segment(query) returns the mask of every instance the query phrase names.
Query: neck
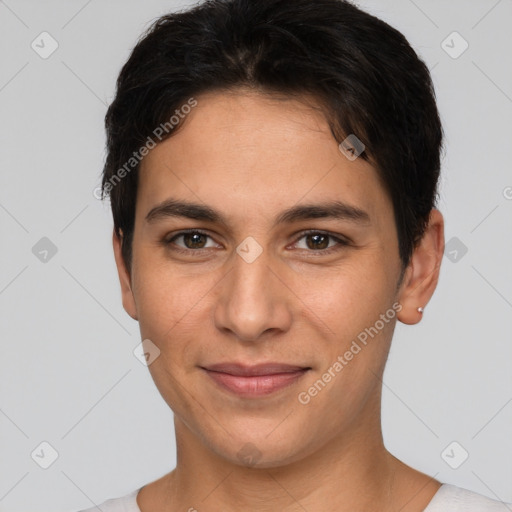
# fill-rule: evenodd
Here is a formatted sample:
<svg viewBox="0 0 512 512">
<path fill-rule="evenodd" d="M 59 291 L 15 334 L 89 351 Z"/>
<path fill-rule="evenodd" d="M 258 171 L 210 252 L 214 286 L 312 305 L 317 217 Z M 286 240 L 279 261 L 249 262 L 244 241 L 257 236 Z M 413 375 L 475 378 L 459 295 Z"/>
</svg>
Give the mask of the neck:
<svg viewBox="0 0 512 512">
<path fill-rule="evenodd" d="M 340 433 L 329 438 L 321 431 L 315 438 L 315 448 L 289 459 L 286 464 L 262 464 L 251 467 L 243 466 L 215 451 L 175 415 L 175 427 L 178 463 L 173 471 L 142 490 L 136 498 L 141 511 L 159 510 L 200 512 L 205 510 L 231 512 L 242 510 L 258 512 L 279 510 L 285 512 L 301 510 L 329 512 L 353 512 L 359 510 L 422 512 L 441 485 L 438 481 L 405 465 L 386 450 L 382 439 L 380 409 L 380 396 L 376 395 Z"/>
<path fill-rule="evenodd" d="M 257 512 L 276 510 L 287 512 L 301 509 L 343 512 L 374 509 L 377 503 L 380 511 L 384 512 L 398 509 L 397 503 L 403 505 L 407 497 L 404 493 L 404 466 L 384 448 L 380 426 L 380 418 L 375 414 L 373 423 L 363 418 L 351 427 L 351 431 L 325 442 L 321 449 L 285 466 L 261 468 L 241 466 L 222 457 L 210 450 L 176 417 L 175 424 L 177 443 L 177 467 L 168 475 L 165 487 L 166 503 L 173 506 L 172 510 L 219 510 L 228 511 L 249 510 Z M 409 507 L 402 510 L 424 510 Z"/>
</svg>

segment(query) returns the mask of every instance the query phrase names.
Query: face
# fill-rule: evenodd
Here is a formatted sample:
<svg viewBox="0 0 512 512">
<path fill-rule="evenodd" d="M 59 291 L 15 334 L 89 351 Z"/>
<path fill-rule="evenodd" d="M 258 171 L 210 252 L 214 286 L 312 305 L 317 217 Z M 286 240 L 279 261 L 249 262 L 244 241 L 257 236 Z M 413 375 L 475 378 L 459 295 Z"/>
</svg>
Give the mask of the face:
<svg viewBox="0 0 512 512">
<path fill-rule="evenodd" d="M 243 465 L 246 455 L 265 468 L 301 459 L 328 445 L 367 435 L 379 422 L 380 382 L 398 310 L 400 263 L 392 205 L 373 167 L 361 158 L 349 159 L 342 153 L 319 109 L 296 100 L 271 98 L 241 90 L 235 93 L 210 93 L 196 98 L 197 104 L 175 135 L 156 146 L 142 162 L 137 200 L 131 275 L 123 291 L 124 308 L 139 321 L 143 341 L 149 339 L 161 353 L 148 367 L 158 389 L 175 414 L 177 429 L 197 438 L 203 446 L 227 460 Z"/>
</svg>

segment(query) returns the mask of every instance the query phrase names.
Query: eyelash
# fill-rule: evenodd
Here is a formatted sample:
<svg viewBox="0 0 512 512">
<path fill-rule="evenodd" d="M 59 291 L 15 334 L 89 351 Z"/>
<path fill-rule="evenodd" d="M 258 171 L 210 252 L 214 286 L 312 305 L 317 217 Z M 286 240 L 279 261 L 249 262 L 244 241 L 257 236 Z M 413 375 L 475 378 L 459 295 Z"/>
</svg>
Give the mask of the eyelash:
<svg viewBox="0 0 512 512">
<path fill-rule="evenodd" d="M 328 232 L 316 230 L 307 230 L 300 233 L 299 237 L 296 240 L 293 245 L 297 244 L 300 240 L 309 235 L 320 235 L 325 236 L 338 243 L 336 246 L 325 249 L 314 250 L 304 249 L 298 249 L 300 250 L 304 250 L 310 253 L 319 253 L 319 255 L 323 255 L 330 254 L 350 245 L 349 241 L 334 235 Z M 191 229 L 187 230 L 184 230 L 174 235 L 169 239 L 164 239 L 163 242 L 165 246 L 170 247 L 176 239 L 187 234 L 197 234 L 205 236 L 211 239 L 213 238 L 206 232 L 196 229 Z M 207 251 L 212 248 L 188 249 L 175 246 L 170 249 L 181 254 L 202 253 L 203 251 Z"/>
</svg>

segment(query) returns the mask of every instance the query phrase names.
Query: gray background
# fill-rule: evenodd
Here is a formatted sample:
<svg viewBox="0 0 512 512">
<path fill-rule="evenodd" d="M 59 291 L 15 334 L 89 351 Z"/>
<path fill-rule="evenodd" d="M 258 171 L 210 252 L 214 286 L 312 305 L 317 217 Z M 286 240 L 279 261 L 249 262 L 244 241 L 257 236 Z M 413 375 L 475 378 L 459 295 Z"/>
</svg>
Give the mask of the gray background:
<svg viewBox="0 0 512 512">
<path fill-rule="evenodd" d="M 154 386 L 146 367 L 132 354 L 140 342 L 138 325 L 123 312 L 111 246 L 111 219 L 109 207 L 94 198 L 104 157 L 103 115 L 113 95 L 116 76 L 140 34 L 155 17 L 186 3 L 175 1 L 46 1 L 0 0 L 0 141 L 0 226 L 1 232 L 0 271 L 1 350 L 0 365 L 0 511 L 73 511 L 119 496 L 155 479 L 174 467 L 175 453 L 172 414 Z M 399 459 L 441 480 L 512 503 L 512 238 L 512 131 L 511 0 L 436 1 L 418 0 L 367 0 L 359 4 L 402 31 L 431 68 L 446 133 L 440 208 L 446 219 L 446 236 L 451 254 L 445 256 L 438 289 L 418 326 L 398 325 L 384 381 L 383 426 L 386 445 Z M 60 47 L 45 60 L 30 46 L 43 30 L 49 32 Z M 464 48 L 456 35 L 441 43 L 455 30 L 469 43 L 469 48 L 457 58 L 450 56 Z M 39 466 L 52 456 L 44 440 L 58 452 L 58 458 L 47 470 Z M 58 252 L 44 256 L 44 236 L 51 240 Z M 446 463 L 460 460 L 465 449 L 470 457 L 455 470 Z M 460 444 L 443 452 L 453 440 Z"/>
</svg>

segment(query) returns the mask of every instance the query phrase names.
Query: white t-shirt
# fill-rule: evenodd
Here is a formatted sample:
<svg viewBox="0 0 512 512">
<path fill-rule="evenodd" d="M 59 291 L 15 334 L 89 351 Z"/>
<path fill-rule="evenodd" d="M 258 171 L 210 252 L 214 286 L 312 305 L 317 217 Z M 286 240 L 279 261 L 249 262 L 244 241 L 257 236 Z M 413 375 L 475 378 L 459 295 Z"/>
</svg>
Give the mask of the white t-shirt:
<svg viewBox="0 0 512 512">
<path fill-rule="evenodd" d="M 505 503 L 488 498 L 474 492 L 449 484 L 442 484 L 428 505 L 423 512 L 506 512 L 506 506 L 512 511 L 512 503 Z M 102 512 L 141 512 L 135 500 L 140 489 L 138 489 L 121 498 L 107 500 L 99 506 Z M 93 507 L 79 512 L 98 512 L 98 507 Z"/>
</svg>

